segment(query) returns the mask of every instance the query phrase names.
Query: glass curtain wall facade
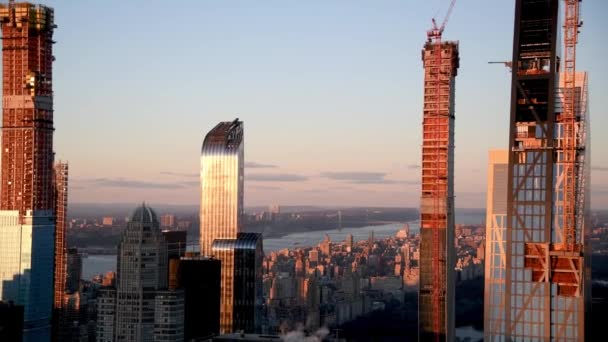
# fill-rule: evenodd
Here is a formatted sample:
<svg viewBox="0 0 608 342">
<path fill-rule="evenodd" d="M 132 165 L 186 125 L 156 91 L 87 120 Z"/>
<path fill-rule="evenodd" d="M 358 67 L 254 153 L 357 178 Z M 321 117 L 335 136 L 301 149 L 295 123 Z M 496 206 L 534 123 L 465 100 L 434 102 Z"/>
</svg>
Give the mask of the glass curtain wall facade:
<svg viewBox="0 0 608 342">
<path fill-rule="evenodd" d="M 202 256 L 216 256 L 221 262 L 220 329 L 220 333 L 230 333 L 234 331 L 233 317 L 234 297 L 234 277 L 235 271 L 234 256 L 232 252 L 219 252 L 212 249 L 213 242 L 219 239 L 226 240 L 235 240 L 242 227 L 244 184 L 244 138 L 243 123 L 237 119 L 231 122 L 221 122 L 212 129 L 206 136 L 203 143 L 201 155 L 201 197 L 200 220 L 200 244 Z"/>
<path fill-rule="evenodd" d="M 211 256 L 211 245 L 215 239 L 236 239 L 237 233 L 241 231 L 242 225 L 243 202 L 244 165 L 243 123 L 237 119 L 232 122 L 221 122 L 210 131 L 206 136 L 203 143 L 201 157 L 201 175 L 200 242 L 202 256 Z"/>
<path fill-rule="evenodd" d="M 586 313 L 590 300 L 589 281 L 589 248 L 585 242 L 588 201 L 588 124 L 586 109 L 586 77 L 577 77 L 576 136 L 577 148 L 575 168 L 577 183 L 574 192 L 576 217 L 575 234 L 572 248 L 566 240 L 563 224 L 565 196 L 564 191 L 564 139 L 562 93 L 557 54 L 559 41 L 558 0 L 517 0 L 515 11 L 515 26 L 512 77 L 507 206 L 504 273 L 496 270 L 489 275 L 500 279 L 489 279 L 494 287 L 490 301 L 486 305 L 486 341 L 581 341 L 585 339 Z M 496 285 L 501 283 L 504 276 L 504 287 Z"/>
<path fill-rule="evenodd" d="M 255 233 L 239 233 L 237 239 L 221 239 L 215 240 L 212 246 L 213 253 L 223 262 L 232 267 L 233 273 L 221 274 L 221 291 L 220 330 L 226 332 L 243 331 L 247 333 L 259 332 L 261 328 L 263 301 L 262 264 L 263 255 L 262 240 L 261 234 Z"/>
<path fill-rule="evenodd" d="M 0 299 L 13 302 L 24 306 L 24 341 L 46 341 L 50 340 L 53 297 L 54 230 L 53 148 L 52 144 L 53 130 L 52 51 L 54 24 L 54 12 L 50 7 L 23 2 L 11 2 L 0 5 L 0 23 L 2 30 L 2 141 L 0 186 L 2 190 L 0 194 Z"/>
<path fill-rule="evenodd" d="M 508 150 L 494 150 L 489 153 L 488 181 L 487 186 L 486 219 L 485 278 L 484 305 L 484 332 L 487 337 L 504 334 L 504 316 L 505 268 L 506 220 L 507 216 Z"/>
</svg>

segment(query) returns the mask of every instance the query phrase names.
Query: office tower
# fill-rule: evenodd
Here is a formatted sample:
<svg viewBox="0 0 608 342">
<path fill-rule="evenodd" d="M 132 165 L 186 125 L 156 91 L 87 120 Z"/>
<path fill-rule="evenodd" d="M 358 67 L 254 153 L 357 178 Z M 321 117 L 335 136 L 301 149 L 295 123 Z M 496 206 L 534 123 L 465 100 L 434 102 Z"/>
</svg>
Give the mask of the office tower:
<svg viewBox="0 0 608 342">
<path fill-rule="evenodd" d="M 505 312 L 502 306 L 503 295 L 505 291 L 505 285 L 504 281 L 505 271 L 506 225 L 507 212 L 508 180 L 508 150 L 491 150 L 489 154 L 486 212 L 486 249 L 484 307 L 484 334 L 489 339 L 504 330 L 501 325 L 504 321 Z"/>
<path fill-rule="evenodd" d="M 157 291 L 155 298 L 155 302 L 154 313 L 155 317 L 154 324 L 154 342 L 184 342 L 184 293 L 180 290 L 167 290 L 165 291 Z"/>
<path fill-rule="evenodd" d="M 24 341 L 49 341 L 51 332 L 50 326 L 53 303 L 54 228 L 55 230 L 53 175 L 53 130 L 52 51 L 54 24 L 53 8 L 22 2 L 16 3 L 0 4 L 0 23 L 2 30 L 3 78 L 1 164 L 0 186 L 2 190 L 0 194 L 0 299 L 24 306 Z"/>
<path fill-rule="evenodd" d="M 116 329 L 116 341 L 153 341 L 155 297 L 157 291 L 167 287 L 167 246 L 164 238 L 161 233 L 156 213 L 148 206 L 143 204 L 135 210 L 123 234 L 118 250 L 116 317 L 115 323 Z"/>
<path fill-rule="evenodd" d="M 558 57 L 558 0 L 517 0 L 515 10 L 515 26 L 512 74 L 510 129 L 507 187 L 506 233 L 504 247 L 504 272 L 491 273 L 493 290 L 492 315 L 485 321 L 492 330 L 486 333 L 487 341 L 536 340 L 585 341 L 585 329 L 590 307 L 590 247 L 585 241 L 588 203 L 589 162 L 588 157 L 587 82 L 585 73 L 574 73 L 575 62 L 572 51 L 575 47 L 578 24 L 578 1 L 566 1 L 564 56 Z"/>
<path fill-rule="evenodd" d="M 184 335 L 186 341 L 201 339 L 208 336 L 218 334 L 220 330 L 220 271 L 221 269 L 220 260 L 211 258 L 198 256 L 187 256 L 179 259 L 179 265 L 176 269 L 177 288 L 184 290 L 185 304 Z"/>
<path fill-rule="evenodd" d="M 20 305 L 15 305 L 11 302 L 7 303 L 0 301 L 0 341 L 21 341 L 23 337 L 24 308 Z"/>
<path fill-rule="evenodd" d="M 97 311 L 96 334 L 96 342 L 115 342 L 115 334 L 116 328 L 115 324 L 116 312 L 116 289 L 113 287 L 104 287 L 99 290 L 99 293 L 97 299 Z"/>
<path fill-rule="evenodd" d="M 243 123 L 237 119 L 231 122 L 221 122 L 208 133 L 203 141 L 201 160 L 201 187 L 200 234 L 201 256 L 211 255 L 211 245 L 215 239 L 236 239 L 237 233 L 241 231 L 242 226 L 243 204 L 244 163 Z"/>
<path fill-rule="evenodd" d="M 428 31 L 428 40 L 422 51 L 424 70 L 423 144 L 422 149 L 422 176 L 420 208 L 420 236 L 419 323 L 419 341 L 436 340 L 452 341 L 454 337 L 454 268 L 455 264 L 454 247 L 454 163 L 455 79 L 459 65 L 459 48 L 457 42 L 441 41 L 442 28 Z"/>
<path fill-rule="evenodd" d="M 261 234 L 255 233 L 238 233 L 236 239 L 215 239 L 212 246 L 212 252 L 222 263 L 221 288 L 220 333 L 228 333 L 241 330 L 245 332 L 258 332 L 261 328 L 263 298 L 262 265 L 263 251 Z M 234 271 L 230 273 L 223 273 L 226 268 L 224 265 L 229 265 Z"/>
<path fill-rule="evenodd" d="M 77 249 L 75 248 L 68 248 L 66 255 L 66 275 L 65 292 L 69 294 L 74 293 L 79 291 L 79 287 L 82 274 L 82 258 Z"/>
</svg>

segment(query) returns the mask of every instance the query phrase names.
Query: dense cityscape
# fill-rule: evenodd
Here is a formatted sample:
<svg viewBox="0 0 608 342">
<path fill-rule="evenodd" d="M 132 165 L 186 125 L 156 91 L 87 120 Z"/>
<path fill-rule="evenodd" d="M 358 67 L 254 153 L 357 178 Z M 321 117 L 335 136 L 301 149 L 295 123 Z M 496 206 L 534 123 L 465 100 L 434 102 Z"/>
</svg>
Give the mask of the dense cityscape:
<svg viewBox="0 0 608 342">
<path fill-rule="evenodd" d="M 276 202 L 265 207 L 245 207 L 246 127 L 238 117 L 206 128 L 200 152 L 199 203 L 185 207 L 157 204 L 82 204 L 69 202 L 71 162 L 55 160 L 53 78 L 53 55 L 55 12 L 50 6 L 11 1 L 0 5 L 3 51 L 3 110 L 0 212 L 0 341 L 312 341 L 580 341 L 597 339 L 601 326 L 600 312 L 608 308 L 608 211 L 591 210 L 588 75 L 576 68 L 576 49 L 581 25 L 579 0 L 516 0 L 512 60 L 502 62 L 512 74 L 508 148 L 488 149 L 486 207 L 482 209 L 462 209 L 455 205 L 455 82 L 460 66 L 460 42 L 443 40 L 442 36 L 456 2 L 452 0 L 442 21 L 433 19 L 421 52 L 424 71 L 421 164 L 411 168 L 419 178 L 419 207 L 286 206 Z M 403 184 L 379 176 L 369 183 Z"/>
</svg>

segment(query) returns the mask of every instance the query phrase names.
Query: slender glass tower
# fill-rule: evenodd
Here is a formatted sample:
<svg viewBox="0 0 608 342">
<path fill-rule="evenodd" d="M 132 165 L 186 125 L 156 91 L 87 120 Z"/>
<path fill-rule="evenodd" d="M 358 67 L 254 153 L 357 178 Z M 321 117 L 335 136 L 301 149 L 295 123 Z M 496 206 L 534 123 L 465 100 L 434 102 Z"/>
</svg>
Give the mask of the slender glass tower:
<svg viewBox="0 0 608 342">
<path fill-rule="evenodd" d="M 241 231 L 243 207 L 244 161 L 243 123 L 237 119 L 231 122 L 221 122 L 210 131 L 206 136 L 203 143 L 201 157 L 201 174 L 200 238 L 201 256 L 211 255 L 211 247 L 214 239 L 237 239 L 237 233 Z"/>
<path fill-rule="evenodd" d="M 220 333 L 233 333 L 234 327 L 235 260 L 232 253 L 211 249 L 215 240 L 236 240 L 241 229 L 243 210 L 244 160 L 243 123 L 237 119 L 231 122 L 222 122 L 215 126 L 205 137 L 202 148 L 201 163 L 201 198 L 200 221 L 200 237 L 201 255 L 206 256 L 216 256 L 221 262 Z"/>
<path fill-rule="evenodd" d="M 587 114 L 587 78 L 585 73 L 574 74 L 574 59 L 558 58 L 559 0 L 516 0 L 512 67 L 511 106 L 507 190 L 506 230 L 503 239 L 489 247 L 491 273 L 486 279 L 486 288 L 491 296 L 485 303 L 485 341 L 583 341 L 590 307 L 590 249 L 586 240 L 589 202 L 589 134 Z M 577 20 L 564 23 L 578 31 Z M 569 6 L 578 2 L 567 0 Z"/>
<path fill-rule="evenodd" d="M 24 341 L 48 341 L 50 337 L 50 326 L 53 301 L 54 228 L 53 143 L 53 129 L 52 52 L 54 24 L 54 12 L 50 7 L 23 2 L 0 5 L 0 23 L 2 30 L 3 83 L 0 194 L 0 299 L 13 301 L 25 307 L 24 322 Z"/>
</svg>

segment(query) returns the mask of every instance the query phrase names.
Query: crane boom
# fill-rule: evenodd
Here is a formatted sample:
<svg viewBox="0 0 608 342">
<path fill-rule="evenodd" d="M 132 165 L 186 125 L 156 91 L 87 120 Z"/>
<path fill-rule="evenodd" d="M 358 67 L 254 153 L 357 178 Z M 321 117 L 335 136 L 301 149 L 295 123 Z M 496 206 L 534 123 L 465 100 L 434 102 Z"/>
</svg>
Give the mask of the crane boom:
<svg viewBox="0 0 608 342">
<path fill-rule="evenodd" d="M 437 27 L 437 24 L 435 18 L 432 18 L 432 27 L 431 29 L 427 31 L 427 36 L 429 41 L 439 41 L 441 40 L 441 36 L 448 22 L 450 16 L 452 12 L 455 5 L 456 0 L 452 0 L 441 25 L 441 26 Z"/>
</svg>

